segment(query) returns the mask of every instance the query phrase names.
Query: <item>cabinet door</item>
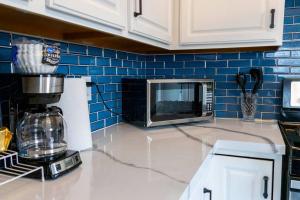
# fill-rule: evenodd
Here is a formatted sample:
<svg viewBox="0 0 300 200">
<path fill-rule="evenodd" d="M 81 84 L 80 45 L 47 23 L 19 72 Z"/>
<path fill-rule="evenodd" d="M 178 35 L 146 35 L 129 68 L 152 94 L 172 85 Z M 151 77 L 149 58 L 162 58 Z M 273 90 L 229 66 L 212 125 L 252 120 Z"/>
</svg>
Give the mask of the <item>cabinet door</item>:
<svg viewBox="0 0 300 200">
<path fill-rule="evenodd" d="M 273 168 L 273 161 L 252 159 L 226 156 L 214 156 L 213 159 L 210 184 L 208 184 L 208 188 L 212 190 L 212 194 L 213 200 L 272 200 Z"/>
<path fill-rule="evenodd" d="M 165 43 L 170 43 L 172 40 L 172 23 L 173 17 L 174 1 L 172 0 L 130 0 L 130 10 L 129 15 L 130 25 L 129 32 L 155 40 Z M 140 13 L 134 16 L 134 15 L 135 12 Z"/>
<path fill-rule="evenodd" d="M 75 0 L 77 1 L 71 0 L 47 0 L 47 6 L 52 9 L 69 14 L 100 23 L 111 26 L 117 28 L 122 29 L 125 27 L 126 19 L 126 10 L 127 12 L 126 3 L 128 1 L 122 0 Z"/>
<path fill-rule="evenodd" d="M 201 0 L 180 0 L 180 43 L 185 45 L 189 44 L 208 45 L 212 45 L 212 48 L 217 47 L 221 48 L 235 44 L 231 47 L 248 46 L 260 46 L 256 43 L 265 43 L 279 45 L 282 43 L 283 18 L 284 6 L 284 0 Z M 274 18 L 274 29 L 271 25 L 273 20 Z M 274 8 L 274 14 L 271 13 Z"/>
</svg>

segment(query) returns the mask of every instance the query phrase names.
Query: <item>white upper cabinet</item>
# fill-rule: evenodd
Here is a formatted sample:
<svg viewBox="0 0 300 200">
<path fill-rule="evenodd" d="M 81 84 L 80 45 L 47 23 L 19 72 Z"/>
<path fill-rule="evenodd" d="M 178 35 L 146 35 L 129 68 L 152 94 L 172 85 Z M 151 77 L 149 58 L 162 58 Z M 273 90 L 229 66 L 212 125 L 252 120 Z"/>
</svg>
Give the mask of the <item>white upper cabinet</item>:
<svg viewBox="0 0 300 200">
<path fill-rule="evenodd" d="M 173 34 L 172 29 L 174 9 L 174 0 L 130 0 L 129 17 L 129 32 L 155 40 L 165 43 L 171 43 Z"/>
<path fill-rule="evenodd" d="M 117 28 L 122 29 L 126 26 L 126 22 L 127 4 L 126 0 L 75 0 L 77 1 L 71 0 L 47 0 L 46 3 L 47 7 L 58 11 L 76 16 L 81 18 L 90 20 L 95 22 L 100 23 Z"/>
<path fill-rule="evenodd" d="M 282 44 L 282 38 L 284 11 L 284 0 L 200 0 L 180 0 L 180 45 L 195 45 L 196 48 L 215 48 L 238 47 L 265 46 L 277 46 Z"/>
<path fill-rule="evenodd" d="M 226 156 L 219 156 L 217 155 L 213 157 L 212 169 L 210 171 L 210 183 L 205 187 L 211 191 L 213 200 L 272 200 L 273 174 L 273 161 L 234 157 Z M 209 193 L 205 193 L 206 198 L 208 199 Z M 201 191 L 204 190 L 200 188 Z"/>
</svg>

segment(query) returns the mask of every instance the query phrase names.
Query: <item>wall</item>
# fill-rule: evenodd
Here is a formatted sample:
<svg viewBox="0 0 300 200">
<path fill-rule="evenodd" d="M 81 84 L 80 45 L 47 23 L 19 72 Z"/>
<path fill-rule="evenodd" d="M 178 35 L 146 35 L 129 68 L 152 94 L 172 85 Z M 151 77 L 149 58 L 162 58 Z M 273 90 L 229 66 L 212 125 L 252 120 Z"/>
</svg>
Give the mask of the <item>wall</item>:
<svg viewBox="0 0 300 200">
<path fill-rule="evenodd" d="M 86 75 L 91 76 L 93 81 L 97 82 L 100 87 L 106 102 L 115 112 L 121 112 L 121 88 L 120 81 L 122 77 L 144 77 L 155 78 L 159 77 L 168 78 L 214 78 L 216 81 L 216 103 L 215 112 L 217 117 L 223 117 L 236 118 L 241 116 L 239 103 L 240 90 L 235 82 L 235 75 L 239 72 L 248 72 L 251 67 L 259 67 L 263 69 L 264 73 L 264 82 L 263 87 L 259 92 L 258 104 L 256 118 L 263 119 L 274 119 L 278 118 L 281 102 L 281 83 L 282 77 L 293 74 L 300 75 L 300 0 L 286 0 L 285 22 L 284 33 L 284 44 L 277 51 L 267 52 L 244 52 L 222 53 L 190 54 L 146 55 L 141 55 L 113 50 L 73 44 L 69 43 L 61 43 L 61 47 L 63 52 L 60 67 L 59 65 L 58 72 L 70 75 Z M 91 126 L 92 130 L 96 130 L 120 122 L 122 118 L 112 114 L 106 110 L 94 86 L 93 88 L 93 99 L 89 102 Z M 10 44 L 13 39 L 20 37 L 20 35 L 10 33 L 0 32 L 0 72 L 11 72 L 11 48 Z M 253 81 L 246 88 L 251 89 Z M 55 41 L 45 40 L 49 44 Z"/>
</svg>

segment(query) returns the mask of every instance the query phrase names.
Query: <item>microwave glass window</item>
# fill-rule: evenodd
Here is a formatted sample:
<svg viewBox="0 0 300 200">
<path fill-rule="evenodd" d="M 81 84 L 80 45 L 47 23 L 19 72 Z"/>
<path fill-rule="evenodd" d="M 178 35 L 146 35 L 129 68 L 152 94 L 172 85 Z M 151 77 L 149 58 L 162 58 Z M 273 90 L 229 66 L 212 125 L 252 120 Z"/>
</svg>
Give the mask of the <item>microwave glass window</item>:
<svg viewBox="0 0 300 200">
<path fill-rule="evenodd" d="M 159 121 L 180 119 L 187 118 L 200 117 L 202 114 L 202 83 L 151 83 L 151 106 L 150 110 L 151 116 L 151 121 L 155 122 Z"/>
</svg>

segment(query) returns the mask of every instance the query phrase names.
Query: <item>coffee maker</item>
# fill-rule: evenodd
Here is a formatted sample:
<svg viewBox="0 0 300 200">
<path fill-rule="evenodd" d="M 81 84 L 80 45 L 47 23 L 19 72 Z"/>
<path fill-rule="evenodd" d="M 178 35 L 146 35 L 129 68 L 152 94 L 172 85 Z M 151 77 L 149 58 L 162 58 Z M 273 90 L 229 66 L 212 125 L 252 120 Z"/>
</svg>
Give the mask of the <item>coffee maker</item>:
<svg viewBox="0 0 300 200">
<path fill-rule="evenodd" d="M 64 76 L 57 74 L 38 74 L 34 75 L 15 75 L 14 77 L 21 88 L 21 90 L 9 98 L 9 126 L 11 131 L 15 133 L 14 142 L 11 146 L 11 148 L 17 150 L 19 154 L 19 159 L 21 162 L 31 164 L 29 165 L 43 166 L 46 179 L 54 179 L 76 168 L 82 163 L 79 152 L 67 149 L 67 145 L 64 139 L 67 133 L 67 125 L 63 117 L 62 111 L 59 107 L 51 106 L 49 105 L 59 101 L 60 97 L 63 92 L 64 86 Z"/>
</svg>

